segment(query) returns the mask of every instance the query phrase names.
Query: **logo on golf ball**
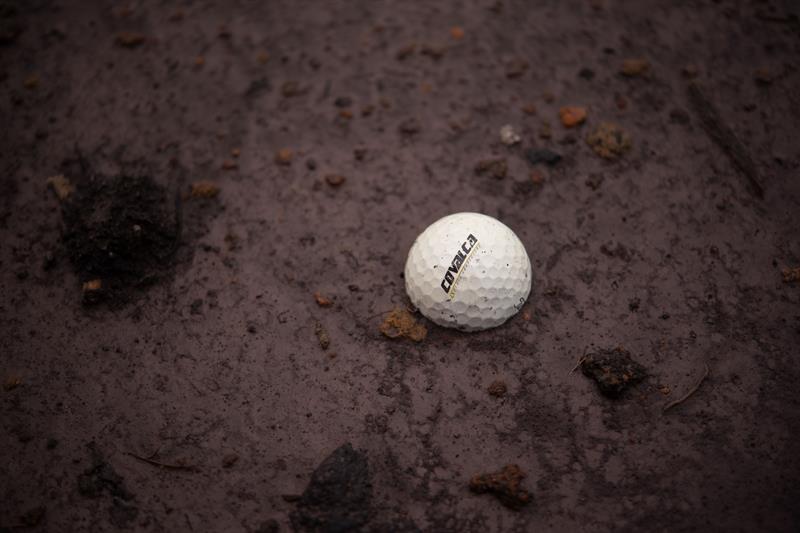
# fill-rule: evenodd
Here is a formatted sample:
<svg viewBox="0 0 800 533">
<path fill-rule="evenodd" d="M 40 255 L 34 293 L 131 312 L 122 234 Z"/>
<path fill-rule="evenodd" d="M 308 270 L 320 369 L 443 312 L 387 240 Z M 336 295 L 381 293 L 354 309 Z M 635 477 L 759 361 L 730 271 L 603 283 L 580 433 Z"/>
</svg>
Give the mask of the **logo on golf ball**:
<svg viewBox="0 0 800 533">
<path fill-rule="evenodd" d="M 441 287 L 451 300 L 454 298 L 457 284 L 461 274 L 465 269 L 474 252 L 479 248 L 479 244 L 477 238 L 470 233 L 459 250 L 455 255 L 441 283 Z"/>
</svg>

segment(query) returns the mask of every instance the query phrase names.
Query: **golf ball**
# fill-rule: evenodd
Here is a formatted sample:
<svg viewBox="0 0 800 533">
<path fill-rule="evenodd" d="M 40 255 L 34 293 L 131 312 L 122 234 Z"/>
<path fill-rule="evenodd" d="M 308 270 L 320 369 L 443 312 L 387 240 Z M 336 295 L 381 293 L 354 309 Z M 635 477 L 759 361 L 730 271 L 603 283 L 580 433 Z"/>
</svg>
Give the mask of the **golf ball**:
<svg viewBox="0 0 800 533">
<path fill-rule="evenodd" d="M 442 326 L 468 331 L 476 331 L 499 326 L 516 313 L 526 301 L 531 289 L 531 265 L 524 246 L 513 231 L 494 218 L 479 213 L 457 213 L 442 218 L 432 224 L 419 235 L 410 249 L 405 267 L 405 286 L 412 303 L 429 319 Z"/>
</svg>

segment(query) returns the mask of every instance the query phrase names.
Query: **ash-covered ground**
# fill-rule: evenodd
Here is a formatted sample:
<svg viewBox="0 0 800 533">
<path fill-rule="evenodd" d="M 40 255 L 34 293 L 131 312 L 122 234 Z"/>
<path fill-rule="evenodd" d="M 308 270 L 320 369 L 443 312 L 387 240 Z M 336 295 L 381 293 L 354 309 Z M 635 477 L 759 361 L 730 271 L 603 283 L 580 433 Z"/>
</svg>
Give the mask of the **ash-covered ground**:
<svg viewBox="0 0 800 533">
<path fill-rule="evenodd" d="M 800 115 L 800 10 L 791 1 L 470 1 L 68 2 L 0 1 L 0 428 L 0 531 L 374 531 L 797 531 L 800 465 L 797 345 L 800 338 L 800 154 L 796 133 Z M 534 288 L 523 311 L 500 328 L 470 335 L 440 328 L 408 310 L 402 275 L 406 254 L 416 235 L 441 216 L 458 211 L 480 211 L 506 222 L 526 245 L 533 266 Z"/>
</svg>

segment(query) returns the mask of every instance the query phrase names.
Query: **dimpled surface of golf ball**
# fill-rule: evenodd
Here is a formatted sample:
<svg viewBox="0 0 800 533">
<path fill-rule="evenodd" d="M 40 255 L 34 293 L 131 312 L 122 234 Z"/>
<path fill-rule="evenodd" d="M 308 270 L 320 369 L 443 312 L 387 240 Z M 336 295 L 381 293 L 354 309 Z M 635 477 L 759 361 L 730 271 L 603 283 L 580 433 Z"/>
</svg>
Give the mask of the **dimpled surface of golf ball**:
<svg viewBox="0 0 800 533">
<path fill-rule="evenodd" d="M 468 331 L 476 331 L 499 326 L 518 311 L 528 298 L 531 286 L 531 265 L 524 246 L 513 231 L 494 218 L 479 213 L 457 213 L 442 218 L 432 224 L 418 236 L 410 249 L 404 272 L 406 290 L 412 302 L 425 317 L 442 326 Z"/>
</svg>

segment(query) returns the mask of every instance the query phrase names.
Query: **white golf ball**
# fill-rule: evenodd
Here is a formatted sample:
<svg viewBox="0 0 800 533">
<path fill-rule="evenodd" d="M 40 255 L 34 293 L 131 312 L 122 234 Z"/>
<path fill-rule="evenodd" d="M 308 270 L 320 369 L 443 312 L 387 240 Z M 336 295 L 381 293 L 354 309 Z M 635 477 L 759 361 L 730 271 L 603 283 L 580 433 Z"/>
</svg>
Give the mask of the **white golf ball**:
<svg viewBox="0 0 800 533">
<path fill-rule="evenodd" d="M 457 213 L 440 219 L 432 224 L 417 237 L 410 250 L 405 267 L 405 286 L 412 303 L 429 319 L 439 325 L 467 331 L 476 331 L 499 326 L 518 311 L 528 298 L 531 286 L 531 265 L 524 246 L 513 231 L 494 218 L 479 213 Z"/>
</svg>

